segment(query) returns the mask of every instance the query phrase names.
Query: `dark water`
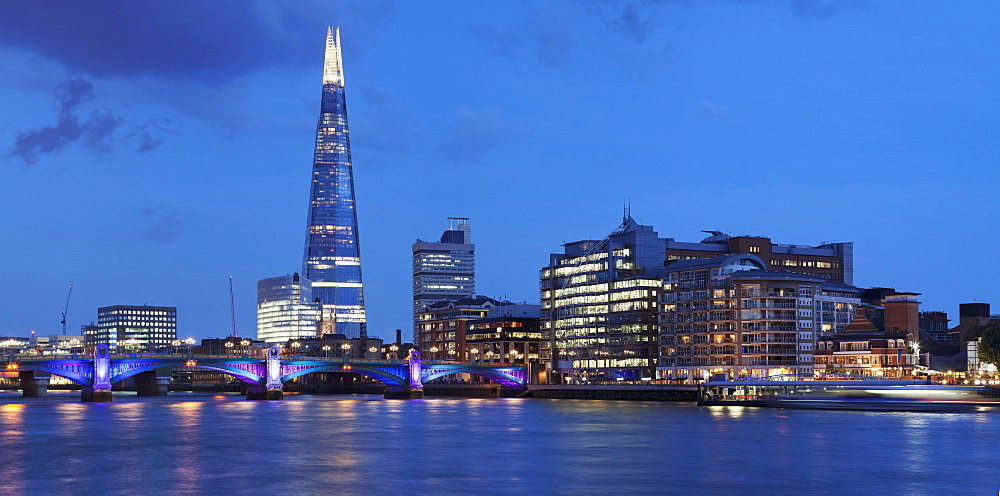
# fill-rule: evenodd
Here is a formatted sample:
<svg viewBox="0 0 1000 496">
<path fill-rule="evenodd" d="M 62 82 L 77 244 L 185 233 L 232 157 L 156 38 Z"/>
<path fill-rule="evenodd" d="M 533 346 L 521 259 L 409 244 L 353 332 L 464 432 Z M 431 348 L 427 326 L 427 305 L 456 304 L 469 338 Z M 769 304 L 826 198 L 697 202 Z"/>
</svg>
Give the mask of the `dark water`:
<svg viewBox="0 0 1000 496">
<path fill-rule="evenodd" d="M 610 494 L 996 494 L 1000 485 L 1000 413 L 951 414 L 790 411 L 771 409 L 707 407 L 673 403 L 511 399 L 438 399 L 394 401 L 375 396 L 291 396 L 280 402 L 251 402 L 236 396 L 177 394 L 164 398 L 117 396 L 112 404 L 79 404 L 78 393 L 57 393 L 47 398 L 22 398 L 10 391 L 0 393 L 0 494 Z"/>
</svg>

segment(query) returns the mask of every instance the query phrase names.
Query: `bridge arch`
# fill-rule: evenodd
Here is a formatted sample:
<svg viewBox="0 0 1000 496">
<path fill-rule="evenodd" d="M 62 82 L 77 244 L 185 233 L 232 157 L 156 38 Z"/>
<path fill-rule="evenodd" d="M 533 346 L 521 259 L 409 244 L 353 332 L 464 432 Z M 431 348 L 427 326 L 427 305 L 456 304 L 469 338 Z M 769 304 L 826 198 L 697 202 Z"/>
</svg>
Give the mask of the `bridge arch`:
<svg viewBox="0 0 1000 496">
<path fill-rule="evenodd" d="M 65 364 L 60 367 L 53 366 L 43 363 L 19 363 L 17 367 L 17 371 L 31 371 L 47 373 L 67 379 L 77 384 L 84 386 L 90 386 L 92 383 L 92 369 L 89 361 L 77 364 L 69 364 L 76 367 L 67 368 Z"/>
<path fill-rule="evenodd" d="M 301 376 L 313 373 L 322 372 L 328 372 L 357 373 L 377 380 L 385 384 L 395 386 L 402 386 L 406 384 L 406 379 L 381 368 L 369 366 L 358 366 L 352 364 L 350 369 L 343 369 L 344 364 L 332 364 L 312 367 L 296 371 L 281 377 L 282 382 L 286 382 Z M 401 368 L 400 372 L 405 376 L 406 370 Z"/>
<path fill-rule="evenodd" d="M 129 367 L 123 371 L 121 367 L 122 363 L 117 363 L 112 365 L 112 374 L 110 381 L 114 383 L 141 373 L 167 367 L 182 367 L 187 366 L 187 360 L 182 359 L 161 361 L 149 363 L 142 363 L 137 366 Z M 241 369 L 230 364 L 224 363 L 203 362 L 197 363 L 194 367 L 209 369 L 225 373 L 234 377 L 248 384 L 257 385 L 262 383 L 263 377 L 246 370 Z"/>
<path fill-rule="evenodd" d="M 432 365 L 424 368 L 424 375 L 421 380 L 425 383 L 443 377 L 450 375 L 465 373 L 482 377 L 492 380 L 506 386 L 524 386 L 527 382 L 523 374 L 514 369 L 497 369 L 473 366 L 449 366 L 445 367 Z"/>
</svg>

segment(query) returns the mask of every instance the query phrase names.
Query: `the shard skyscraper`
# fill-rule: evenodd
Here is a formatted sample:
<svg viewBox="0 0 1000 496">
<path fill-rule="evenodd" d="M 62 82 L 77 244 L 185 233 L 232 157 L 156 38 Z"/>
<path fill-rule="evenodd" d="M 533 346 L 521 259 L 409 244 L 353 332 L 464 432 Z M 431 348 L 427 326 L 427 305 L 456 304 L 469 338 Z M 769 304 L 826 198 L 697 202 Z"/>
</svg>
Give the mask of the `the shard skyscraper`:
<svg viewBox="0 0 1000 496">
<path fill-rule="evenodd" d="M 367 337 L 356 207 L 348 126 L 340 37 L 338 28 L 327 33 L 321 109 L 317 127 L 309 211 L 303 267 L 304 277 L 312 281 L 313 296 L 322 303 L 321 325 L 322 332 L 344 334 L 348 337 Z"/>
</svg>

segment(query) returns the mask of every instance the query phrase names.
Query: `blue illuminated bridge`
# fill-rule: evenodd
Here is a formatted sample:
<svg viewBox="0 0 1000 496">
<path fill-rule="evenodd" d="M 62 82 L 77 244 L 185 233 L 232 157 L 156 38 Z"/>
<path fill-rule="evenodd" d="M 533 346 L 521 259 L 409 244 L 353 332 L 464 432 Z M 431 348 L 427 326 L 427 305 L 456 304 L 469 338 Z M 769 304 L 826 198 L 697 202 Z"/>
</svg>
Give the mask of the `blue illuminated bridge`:
<svg viewBox="0 0 1000 496">
<path fill-rule="evenodd" d="M 18 371 L 25 396 L 44 396 L 49 381 L 48 374 L 63 377 L 83 386 L 82 401 L 111 401 L 112 384 L 133 376 L 140 395 L 165 394 L 173 367 L 185 367 L 215 370 L 232 376 L 246 384 L 249 399 L 283 399 L 284 383 L 307 374 L 323 372 L 352 372 L 372 378 L 386 385 L 385 398 L 423 398 L 423 385 L 432 380 L 455 374 L 471 374 L 495 381 L 505 388 L 527 388 L 527 372 L 525 367 L 498 364 L 422 361 L 415 350 L 405 360 L 373 360 L 291 356 L 281 356 L 278 346 L 270 347 L 264 356 L 254 355 L 141 354 L 111 355 L 106 345 L 99 345 L 94 355 L 46 356 L 18 355 L 7 357 L 6 371 Z"/>
</svg>

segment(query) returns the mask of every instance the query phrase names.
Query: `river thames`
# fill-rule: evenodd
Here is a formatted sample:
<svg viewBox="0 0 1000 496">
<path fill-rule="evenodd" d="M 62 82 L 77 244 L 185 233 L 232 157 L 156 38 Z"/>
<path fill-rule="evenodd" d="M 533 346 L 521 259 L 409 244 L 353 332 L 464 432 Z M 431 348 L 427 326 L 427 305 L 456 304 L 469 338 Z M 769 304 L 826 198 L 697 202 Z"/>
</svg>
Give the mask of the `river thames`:
<svg viewBox="0 0 1000 496">
<path fill-rule="evenodd" d="M 385 400 L 378 396 L 287 395 L 285 401 L 248 401 L 237 395 L 171 393 L 171 397 L 138 397 L 121 392 L 110 405 L 79 403 L 79 393 L 52 392 L 48 398 L 24 398 L 11 391 L 0 392 L 0 494 L 552 494 L 997 494 L 1000 479 L 1000 413 L 946 413 L 840 412 L 699 406 L 689 403 L 514 399 L 463 399 Z"/>
</svg>

